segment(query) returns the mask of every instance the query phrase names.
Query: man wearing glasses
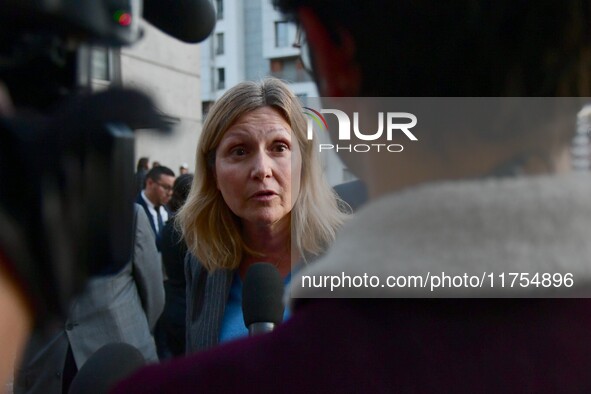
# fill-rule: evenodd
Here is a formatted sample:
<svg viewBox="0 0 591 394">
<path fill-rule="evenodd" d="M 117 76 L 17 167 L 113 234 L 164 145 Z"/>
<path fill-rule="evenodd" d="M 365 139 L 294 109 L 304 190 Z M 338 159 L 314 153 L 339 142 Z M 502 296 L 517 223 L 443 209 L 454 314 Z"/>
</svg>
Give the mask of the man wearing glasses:
<svg viewBox="0 0 591 394">
<path fill-rule="evenodd" d="M 151 169 L 147 174 L 145 187 L 138 196 L 136 202 L 143 207 L 150 221 L 151 226 L 156 238 L 156 246 L 160 252 L 160 233 L 165 224 L 168 220 L 169 216 L 169 211 L 166 205 L 172 196 L 172 191 L 175 179 L 175 174 L 170 168 L 163 166 L 158 166 Z"/>
</svg>

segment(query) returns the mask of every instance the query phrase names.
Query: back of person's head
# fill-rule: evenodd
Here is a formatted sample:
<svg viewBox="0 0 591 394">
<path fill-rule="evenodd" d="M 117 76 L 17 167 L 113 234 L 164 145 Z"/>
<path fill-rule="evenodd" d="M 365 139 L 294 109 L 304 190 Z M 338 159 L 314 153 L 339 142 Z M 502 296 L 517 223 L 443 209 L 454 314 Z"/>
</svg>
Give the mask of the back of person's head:
<svg viewBox="0 0 591 394">
<path fill-rule="evenodd" d="M 178 177 L 175 180 L 173 188 L 173 193 L 170 201 L 168 205 L 172 212 L 176 212 L 185 202 L 190 191 L 192 182 L 194 177 L 193 174 L 183 174 Z"/>
<path fill-rule="evenodd" d="M 279 9 L 295 17 L 307 35 L 315 78 L 321 93 L 326 96 L 347 97 L 494 97 L 587 97 L 591 93 L 591 0 L 570 0 L 559 2 L 552 0 L 459 0 L 451 2 L 435 0 L 323 0 L 274 0 Z M 355 166 L 354 161 L 382 160 L 381 166 L 413 166 L 413 182 L 436 178 L 472 177 L 495 173 L 503 163 L 518 163 L 511 168 L 522 168 L 526 172 L 543 172 L 568 167 L 566 148 L 574 133 L 576 114 L 583 102 L 564 99 L 544 102 L 540 105 L 531 101 L 511 102 L 506 100 L 494 102 L 495 107 L 479 106 L 486 117 L 480 118 L 475 111 L 468 113 L 476 123 L 458 122 L 468 111 L 466 103 L 478 107 L 478 100 L 465 100 L 463 106 L 456 106 L 452 99 L 441 102 L 455 111 L 452 123 L 438 122 L 437 114 L 451 115 L 445 108 L 431 105 L 431 119 L 422 114 L 420 143 L 405 146 L 405 155 L 392 156 L 385 153 L 366 158 L 339 152 L 349 167 Z M 422 176 L 415 176 L 419 168 L 415 165 L 426 158 L 434 162 L 424 166 Z M 358 166 L 352 169 L 360 175 L 364 171 Z M 511 122 L 511 116 L 517 116 L 520 122 Z"/>
<path fill-rule="evenodd" d="M 165 166 L 158 166 L 151 169 L 150 169 L 146 175 L 146 178 L 148 178 L 156 182 L 160 179 L 161 175 L 166 175 L 174 177 L 175 175 L 174 171 L 173 171 L 169 168 Z"/>
<path fill-rule="evenodd" d="M 334 43 L 341 46 L 350 37 L 354 43 L 349 47 L 362 75 L 359 91 L 355 96 L 440 97 L 515 97 L 587 96 L 591 95 L 591 2 L 587 0 L 539 0 L 457 0 L 453 1 L 425 0 L 273 0 L 281 10 L 296 17 L 302 9 L 311 10 L 327 29 Z"/>
</svg>

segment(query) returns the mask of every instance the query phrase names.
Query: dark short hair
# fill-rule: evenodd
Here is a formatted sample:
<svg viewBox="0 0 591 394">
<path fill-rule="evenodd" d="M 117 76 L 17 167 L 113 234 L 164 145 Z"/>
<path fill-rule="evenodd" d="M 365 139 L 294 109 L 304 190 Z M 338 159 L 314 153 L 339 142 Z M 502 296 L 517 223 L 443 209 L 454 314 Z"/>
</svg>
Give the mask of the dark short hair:
<svg viewBox="0 0 591 394">
<path fill-rule="evenodd" d="M 146 178 L 152 179 L 154 181 L 159 181 L 161 176 L 162 175 L 166 175 L 170 176 L 175 177 L 175 173 L 169 168 L 164 166 L 158 166 L 151 169 L 150 169 L 146 175 Z"/>
<path fill-rule="evenodd" d="M 591 0 L 456 0 L 452 1 L 430 0 L 274 0 L 275 7 L 294 17 L 298 8 L 309 7 L 327 27 L 330 32 L 347 31 L 355 41 L 356 58 L 363 76 L 360 96 L 380 96 L 417 97 L 424 96 L 495 97 L 518 96 L 546 97 L 561 96 L 589 96 L 591 89 Z"/>
</svg>

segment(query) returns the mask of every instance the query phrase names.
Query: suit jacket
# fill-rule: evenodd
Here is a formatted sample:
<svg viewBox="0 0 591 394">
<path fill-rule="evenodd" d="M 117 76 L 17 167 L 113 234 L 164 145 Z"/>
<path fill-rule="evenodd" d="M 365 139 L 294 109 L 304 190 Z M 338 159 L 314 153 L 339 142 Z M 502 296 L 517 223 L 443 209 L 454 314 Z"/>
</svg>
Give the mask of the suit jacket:
<svg viewBox="0 0 591 394">
<path fill-rule="evenodd" d="M 233 393 L 247 391 L 262 393 L 522 393 L 591 393 L 591 379 L 588 372 L 591 367 L 591 317 L 587 312 L 591 306 L 590 299 L 519 299 L 493 300 L 489 299 L 429 300 L 394 299 L 308 299 L 297 305 L 290 319 L 275 329 L 272 333 L 225 343 L 215 348 L 163 364 L 145 367 L 115 387 L 110 394 L 203 393 Z"/>
<path fill-rule="evenodd" d="M 209 273 L 192 253 L 187 253 L 185 260 L 186 292 L 186 354 L 189 354 L 209 349 L 219 344 L 219 339 L 226 306 L 232 285 L 235 270 L 219 269 Z M 319 257 L 310 255 L 305 260 L 309 263 L 313 263 Z M 300 262 L 294 266 L 292 272 L 298 272 L 304 263 Z"/>
<path fill-rule="evenodd" d="M 149 210 L 148 206 L 145 201 L 142 197 L 141 192 L 137 194 L 136 203 L 140 205 L 144 210 L 155 237 L 155 241 L 158 252 L 160 252 L 160 241 L 161 235 L 156 230 L 156 224 L 152 215 Z M 172 213 L 166 205 L 162 207 L 164 207 L 168 214 L 169 220 L 172 214 Z"/>
<path fill-rule="evenodd" d="M 234 270 L 219 269 L 209 274 L 192 254 L 187 253 L 185 261 L 185 271 L 187 288 L 186 337 L 186 353 L 188 354 L 207 349 L 218 344 L 222 321 L 234 274 Z"/>
<path fill-rule="evenodd" d="M 136 205 L 133 259 L 119 272 L 112 276 L 94 278 L 89 281 L 83 293 L 74 300 L 70 314 L 65 326 L 51 337 L 35 335 L 28 345 L 20 370 L 17 374 L 14 390 L 15 394 L 28 393 L 61 394 L 62 372 L 69 343 L 72 349 L 78 370 L 94 352 L 108 343 L 121 342 L 130 344 L 139 349 L 147 361 L 158 361 L 152 332 L 164 306 L 164 291 L 160 259 L 155 247 L 154 237 L 144 212 Z"/>
<path fill-rule="evenodd" d="M 164 310 L 158 324 L 163 333 L 163 339 L 168 350 L 175 356 L 185 354 L 186 346 L 186 285 L 184 265 L 184 261 L 187 251 L 187 247 L 180 230 L 175 227 L 174 221 L 171 217 L 164 227 L 161 234 L 161 249 L 162 261 L 165 271 L 167 279 L 164 283 L 166 300 Z"/>
</svg>

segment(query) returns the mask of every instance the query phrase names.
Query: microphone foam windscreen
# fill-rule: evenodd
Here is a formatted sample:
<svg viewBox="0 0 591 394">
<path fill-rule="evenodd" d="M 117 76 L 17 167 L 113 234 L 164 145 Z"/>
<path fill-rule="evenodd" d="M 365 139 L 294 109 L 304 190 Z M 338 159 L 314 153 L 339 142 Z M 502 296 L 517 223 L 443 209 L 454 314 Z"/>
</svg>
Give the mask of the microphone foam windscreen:
<svg viewBox="0 0 591 394">
<path fill-rule="evenodd" d="M 214 7 L 209 0 L 177 0 L 173 1 L 151 0 L 144 0 L 143 7 L 143 17 L 153 25 L 165 33 L 181 41 L 188 43 L 198 43 L 206 39 L 213 30 L 215 26 L 216 19 Z"/>
<path fill-rule="evenodd" d="M 281 323 L 283 319 L 284 306 L 282 301 L 284 289 L 283 281 L 276 267 L 269 263 L 255 263 L 247 270 L 243 288 L 243 302 L 242 306 L 245 325 L 248 327 L 253 323 L 271 322 L 277 324 Z"/>
<path fill-rule="evenodd" d="M 111 343 L 102 347 L 93 354 L 80 369 L 73 380 L 69 390 L 69 394 L 107 394 L 116 383 L 125 378 L 138 369 L 145 365 L 145 359 L 139 350 L 133 346 L 125 343 Z"/>
</svg>

